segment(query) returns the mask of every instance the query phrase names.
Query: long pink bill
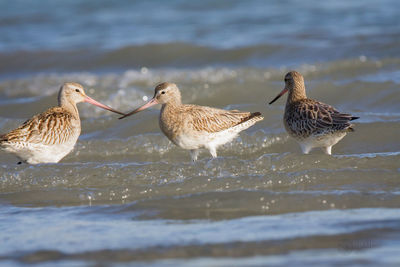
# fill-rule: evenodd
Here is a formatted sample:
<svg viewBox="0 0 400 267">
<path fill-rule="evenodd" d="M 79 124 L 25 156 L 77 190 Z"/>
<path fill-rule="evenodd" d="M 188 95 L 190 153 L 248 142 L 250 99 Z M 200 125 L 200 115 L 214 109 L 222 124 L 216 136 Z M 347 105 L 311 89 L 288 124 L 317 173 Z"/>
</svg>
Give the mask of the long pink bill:
<svg viewBox="0 0 400 267">
<path fill-rule="evenodd" d="M 288 91 L 288 89 L 284 88 L 286 89 L 284 89 L 270 102 L 268 103 L 271 104 L 273 103 L 278 99 Z"/>
<path fill-rule="evenodd" d="M 141 111 L 157 104 L 158 104 L 158 102 L 156 98 L 152 98 L 152 99 L 147 102 L 147 103 L 140 107 L 136 109 L 129 113 L 125 114 L 123 114 L 125 115 L 121 117 L 118 119 L 122 119 L 124 118 L 132 115 Z"/>
<path fill-rule="evenodd" d="M 104 109 L 121 115 L 125 115 L 125 114 L 112 108 L 97 101 L 93 99 L 88 96 L 85 96 L 84 102 L 86 102 L 99 107 Z"/>
</svg>

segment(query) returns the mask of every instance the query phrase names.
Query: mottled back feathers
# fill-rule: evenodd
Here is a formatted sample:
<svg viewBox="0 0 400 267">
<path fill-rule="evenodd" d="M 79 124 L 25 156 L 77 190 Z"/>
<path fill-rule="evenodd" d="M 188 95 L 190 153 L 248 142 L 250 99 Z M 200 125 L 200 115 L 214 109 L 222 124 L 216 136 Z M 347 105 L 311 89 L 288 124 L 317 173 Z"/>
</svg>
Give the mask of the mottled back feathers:
<svg viewBox="0 0 400 267">
<path fill-rule="evenodd" d="M 256 116 L 261 116 L 261 113 L 257 112 L 258 113 L 243 112 L 236 110 L 224 110 L 208 107 L 201 107 L 193 105 L 185 105 L 189 112 L 189 117 L 190 118 L 189 124 L 194 130 L 199 131 L 205 131 L 211 133 L 219 132 L 235 126 L 248 120 Z"/>
<path fill-rule="evenodd" d="M 80 125 L 79 117 L 77 118 L 71 113 L 66 111 L 61 107 L 53 107 L 42 113 L 37 115 L 26 121 L 19 127 L 0 137 L 0 144 L 9 143 L 26 143 L 50 145 L 62 144 L 68 142 L 70 137 L 80 134 L 80 127 L 75 127 Z"/>
<path fill-rule="evenodd" d="M 358 118 L 349 114 L 341 113 L 332 106 L 310 99 L 303 99 L 288 105 L 287 104 L 284 117 L 285 125 L 290 134 L 305 138 L 309 137 L 311 135 L 322 135 L 342 131 L 353 131 L 351 121 Z"/>
<path fill-rule="evenodd" d="M 203 106 L 191 105 L 180 105 L 182 106 L 168 108 L 168 106 L 163 110 L 161 116 L 170 118 L 174 116 L 178 120 L 169 122 L 168 118 L 163 120 L 165 124 L 175 124 L 176 126 L 184 124 L 187 129 L 199 132 L 203 132 L 214 133 L 222 131 L 235 126 L 248 120 L 254 117 L 260 117 L 260 121 L 262 118 L 260 112 L 253 113 L 247 112 L 243 112 L 236 110 L 226 110 Z M 168 125 L 164 125 L 164 127 L 169 127 Z"/>
</svg>

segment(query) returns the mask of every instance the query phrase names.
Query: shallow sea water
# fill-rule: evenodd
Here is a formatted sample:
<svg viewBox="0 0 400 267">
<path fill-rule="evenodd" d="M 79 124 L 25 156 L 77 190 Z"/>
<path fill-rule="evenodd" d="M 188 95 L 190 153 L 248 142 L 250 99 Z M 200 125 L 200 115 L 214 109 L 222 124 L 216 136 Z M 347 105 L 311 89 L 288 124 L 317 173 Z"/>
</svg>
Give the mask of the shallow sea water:
<svg viewBox="0 0 400 267">
<path fill-rule="evenodd" d="M 40 16 L 53 8 L 46 0 L 36 7 L 16 0 L 0 13 L 0 33 L 6 37 L 0 47 L 0 132 L 7 132 L 31 116 L 56 104 L 57 89 L 65 80 L 83 83 L 89 96 L 122 111 L 128 111 L 144 103 L 144 99 L 152 96 L 154 86 L 161 81 L 176 82 L 181 89 L 184 102 L 223 108 L 263 112 L 265 119 L 244 132 L 236 139 L 218 149 L 218 158 L 214 159 L 204 149 L 196 163 L 191 163 L 189 153 L 171 144 L 158 128 L 158 108 L 153 108 L 122 120 L 118 116 L 85 104 L 79 104 L 82 126 L 82 134 L 73 152 L 57 164 L 19 165 L 13 155 L 0 152 L 0 265 L 81 266 L 124 266 L 128 265 L 171 266 L 305 266 L 313 265 L 398 266 L 400 246 L 400 81 L 399 34 L 392 8 L 398 1 L 383 1 L 379 6 L 372 1 L 303 4 L 297 1 L 287 1 L 285 5 L 300 9 L 293 17 L 283 3 L 269 5 L 262 1 L 251 1 L 245 6 L 239 1 L 207 1 L 203 4 L 188 4 L 182 1 L 135 2 L 123 1 L 118 6 L 106 1 L 73 1 L 65 2 L 48 19 Z M 299 147 L 285 132 L 282 122 L 285 100 L 281 99 L 272 105 L 266 105 L 284 86 L 283 75 L 293 68 L 304 74 L 308 96 L 360 117 L 355 123 L 355 132 L 349 134 L 333 148 L 333 156 L 328 156 L 316 149 L 309 155 L 302 155 Z M 74 21 L 63 21 L 72 13 L 85 10 Z M 144 18 L 157 8 L 164 10 L 152 19 Z M 87 30 L 78 33 L 79 26 Z"/>
</svg>

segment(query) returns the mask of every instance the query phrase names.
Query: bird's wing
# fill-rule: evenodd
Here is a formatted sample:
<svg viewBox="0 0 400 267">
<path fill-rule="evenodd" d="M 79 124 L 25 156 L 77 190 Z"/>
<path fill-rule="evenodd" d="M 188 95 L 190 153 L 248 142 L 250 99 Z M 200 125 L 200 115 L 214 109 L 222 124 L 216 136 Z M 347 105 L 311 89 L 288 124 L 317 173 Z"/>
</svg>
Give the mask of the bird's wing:
<svg viewBox="0 0 400 267">
<path fill-rule="evenodd" d="M 228 129 L 246 121 L 256 116 L 261 116 L 261 114 L 257 112 L 255 113 L 246 112 L 242 112 L 237 110 L 226 110 L 208 107 L 203 106 L 189 105 L 185 105 L 185 116 L 189 127 L 197 131 L 205 131 L 211 133 L 219 132 Z"/>
<path fill-rule="evenodd" d="M 29 143 L 49 145 L 62 144 L 68 141 L 68 138 L 74 134 L 74 129 L 72 125 L 73 115 L 59 107 L 53 107 L 42 113 L 37 115 L 26 121 L 19 127 L 0 137 L 0 142 L 15 143 Z"/>
<path fill-rule="evenodd" d="M 296 134 L 304 136 L 325 134 L 348 129 L 351 125 L 350 121 L 356 118 L 349 114 L 341 113 L 332 106 L 313 100 L 309 99 L 306 101 L 302 101 L 294 105 L 287 114 L 287 123 L 290 129 L 296 132 Z"/>
</svg>

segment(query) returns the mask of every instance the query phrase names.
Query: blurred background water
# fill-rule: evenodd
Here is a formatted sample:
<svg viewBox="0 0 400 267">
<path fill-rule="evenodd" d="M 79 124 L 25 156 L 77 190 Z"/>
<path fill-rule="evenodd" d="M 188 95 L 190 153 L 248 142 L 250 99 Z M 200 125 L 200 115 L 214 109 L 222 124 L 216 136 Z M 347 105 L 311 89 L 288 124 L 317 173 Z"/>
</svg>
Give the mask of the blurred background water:
<svg viewBox="0 0 400 267">
<path fill-rule="evenodd" d="M 58 164 L 18 165 L 14 155 L 0 153 L 0 265 L 76 266 L 97 265 L 211 266 L 364 265 L 397 266 L 400 262 L 400 141 L 400 56 L 399 0 L 311 1 L 286 0 L 278 1 L 125 1 L 85 0 L 57 1 L 0 1 L 0 132 L 7 132 L 31 116 L 55 104 L 58 89 L 64 81 L 81 82 L 89 95 L 117 109 L 128 111 L 143 103 L 143 97 L 152 95 L 154 86 L 161 81 L 176 82 L 181 89 L 184 102 L 225 108 L 263 112 L 265 119 L 220 149 L 219 157 L 213 160 L 204 152 L 197 163 L 192 164 L 188 153 L 172 145 L 159 131 L 157 119 L 159 110 L 155 108 L 121 121 L 115 115 L 84 104 L 79 105 L 82 121 L 82 135 L 74 151 Z M 302 156 L 298 145 L 286 135 L 282 123 L 284 99 L 271 106 L 266 105 L 284 86 L 283 77 L 291 69 L 299 70 L 305 77 L 308 95 L 361 118 L 356 123 L 356 130 L 335 146 L 331 158 L 318 151 Z"/>
</svg>

